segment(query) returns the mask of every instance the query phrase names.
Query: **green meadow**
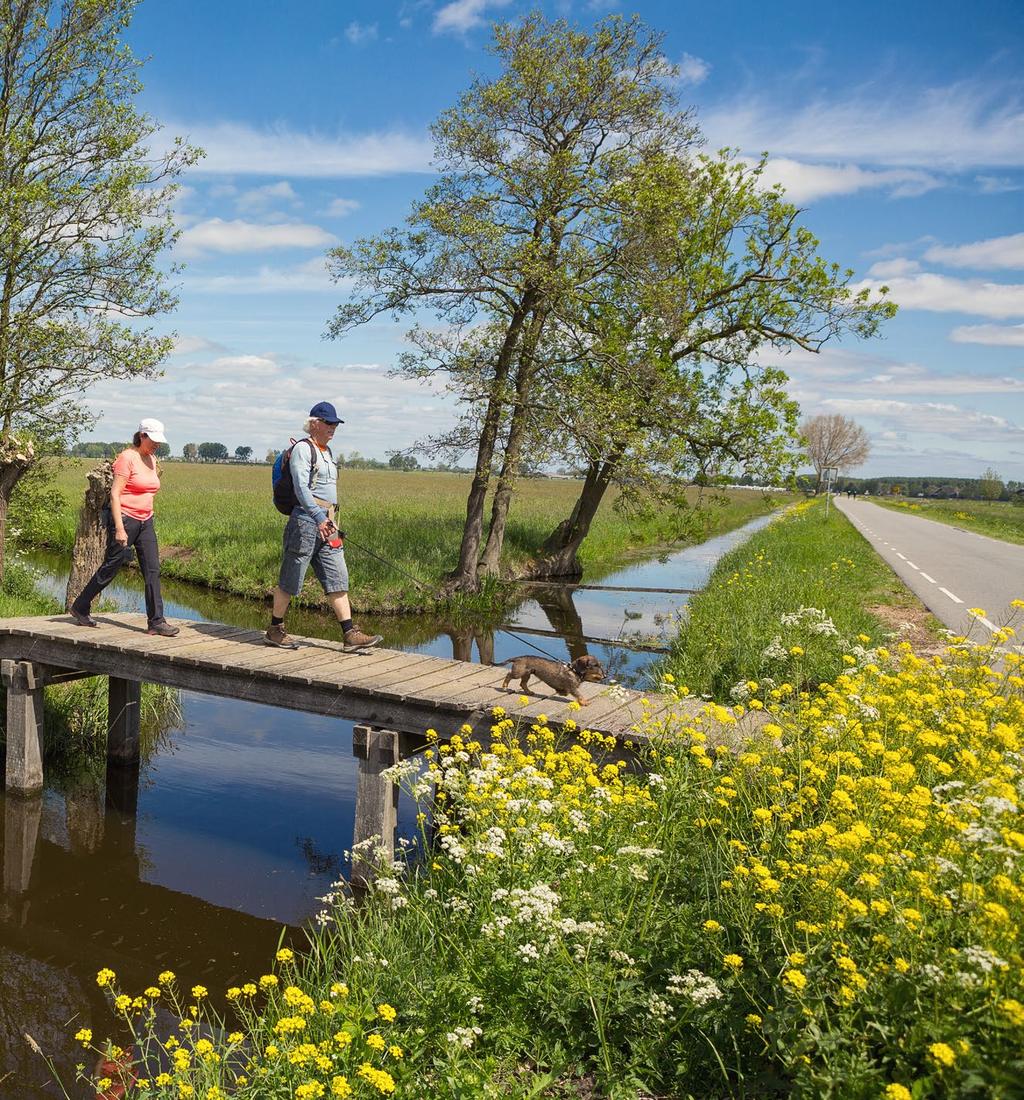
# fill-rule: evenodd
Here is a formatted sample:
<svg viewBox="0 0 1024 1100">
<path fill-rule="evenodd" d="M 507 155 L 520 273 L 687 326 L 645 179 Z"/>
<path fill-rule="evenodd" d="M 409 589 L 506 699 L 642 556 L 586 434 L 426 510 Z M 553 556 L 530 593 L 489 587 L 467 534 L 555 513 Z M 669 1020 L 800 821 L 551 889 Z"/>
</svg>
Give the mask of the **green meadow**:
<svg viewBox="0 0 1024 1100">
<path fill-rule="evenodd" d="M 343 469 L 339 478 L 339 525 L 350 538 L 347 550 L 354 602 L 360 611 L 383 613 L 432 607 L 437 584 L 457 560 L 469 483 L 468 475 Z M 272 506 L 269 467 L 167 462 L 162 468 L 162 488 L 155 507 L 165 575 L 254 599 L 265 599 L 276 582 L 285 519 Z M 702 541 L 776 508 L 788 498 L 755 490 L 693 491 L 687 509 L 631 516 L 616 508 L 611 492 L 596 519 L 581 554 L 588 577 L 594 579 L 634 558 Z M 510 572 L 527 563 L 559 521 L 568 516 L 580 488 L 577 481 L 527 478 L 521 482 L 507 529 L 505 559 Z M 18 523 L 20 544 L 71 552 L 78 510 L 92 460 L 62 460 L 53 464 L 52 485 L 56 491 L 45 508 Z M 310 575 L 300 603 L 319 603 L 320 590 Z"/>
<path fill-rule="evenodd" d="M 871 500 L 897 511 L 902 511 L 1009 542 L 1024 543 L 1024 507 L 1007 501 L 947 500 L 897 500 L 875 497 Z"/>
</svg>

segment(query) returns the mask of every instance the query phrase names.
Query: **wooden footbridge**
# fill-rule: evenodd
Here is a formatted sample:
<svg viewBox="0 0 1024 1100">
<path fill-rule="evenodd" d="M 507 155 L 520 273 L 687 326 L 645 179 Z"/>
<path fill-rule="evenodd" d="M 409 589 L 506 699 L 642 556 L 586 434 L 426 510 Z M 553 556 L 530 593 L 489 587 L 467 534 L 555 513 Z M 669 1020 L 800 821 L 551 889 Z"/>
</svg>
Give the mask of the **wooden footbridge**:
<svg viewBox="0 0 1024 1100">
<path fill-rule="evenodd" d="M 134 614 L 98 615 L 98 628 L 82 628 L 65 616 L 0 619 L 0 673 L 7 692 L 6 790 L 29 795 L 43 786 L 42 701 L 46 685 L 100 674 L 109 679 L 108 764 L 123 787 L 125 768 L 137 778 L 139 759 L 139 703 L 143 682 L 356 721 L 353 750 L 360 761 L 354 843 L 379 834 L 390 847 L 397 815 L 397 790 L 380 775 L 385 768 L 423 748 L 428 728 L 444 739 L 465 724 L 484 733 L 493 721 L 492 708 L 502 707 L 510 718 L 527 723 L 543 714 L 554 727 L 569 721 L 623 741 L 634 738 L 645 711 L 654 717 L 699 710 L 699 705 L 592 683 L 581 685 L 588 706 L 578 711 L 542 683 L 524 704 L 517 684 L 505 691 L 501 687 L 506 669 L 381 648 L 346 653 L 339 641 L 299 638 L 300 648 L 290 651 L 265 646 L 262 632 L 205 622 L 185 622 L 174 639 L 147 635 L 145 616 Z"/>
</svg>

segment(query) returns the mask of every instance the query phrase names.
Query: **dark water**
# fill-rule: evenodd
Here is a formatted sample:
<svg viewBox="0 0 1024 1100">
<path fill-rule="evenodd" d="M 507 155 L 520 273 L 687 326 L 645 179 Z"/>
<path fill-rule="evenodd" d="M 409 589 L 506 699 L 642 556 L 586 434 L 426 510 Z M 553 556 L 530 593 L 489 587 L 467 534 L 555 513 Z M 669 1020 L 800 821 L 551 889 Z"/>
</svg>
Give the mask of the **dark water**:
<svg viewBox="0 0 1024 1100">
<path fill-rule="evenodd" d="M 182 721 L 162 736 L 138 774 L 67 778 L 36 799 L 0 798 L 3 827 L 3 892 L 0 904 L 0 1100 L 60 1095 L 45 1086 L 49 1070 L 23 1037 L 28 1032 L 70 1081 L 83 1053 L 71 1037 L 83 1025 L 104 1036 L 112 1025 L 94 975 L 108 965 L 133 994 L 169 967 L 186 987 L 200 981 L 215 994 L 264 972 L 282 934 L 301 943 L 301 927 L 314 918 L 331 883 L 346 871 L 346 850 L 351 842 L 357 772 L 350 722 L 185 692 L 181 695 Z M 554 587 L 536 590 L 508 617 L 511 625 L 557 632 L 558 638 L 524 634 L 518 639 L 489 625 L 453 626 L 428 615 L 361 623 L 384 634 L 389 647 L 492 664 L 537 646 L 561 660 L 585 651 L 598 655 L 615 680 L 642 688 L 656 655 L 582 640 L 674 631 L 671 619 L 688 597 L 661 593 L 574 591 Z M 602 579 L 602 584 L 700 589 L 719 557 L 769 520 L 766 516 L 726 535 L 658 561 L 641 563 Z M 268 611 L 250 602 L 170 582 L 163 587 L 167 617 L 214 620 L 244 627 L 264 628 Z M 121 610 L 141 610 L 142 592 L 138 576 L 124 572 L 104 596 Z M 309 636 L 337 636 L 337 627 L 328 616 L 302 611 L 289 614 L 288 629 Z M 37 554 L 40 587 L 63 598 L 67 563 Z M 402 801 L 398 831 L 413 837 L 415 809 Z"/>
</svg>

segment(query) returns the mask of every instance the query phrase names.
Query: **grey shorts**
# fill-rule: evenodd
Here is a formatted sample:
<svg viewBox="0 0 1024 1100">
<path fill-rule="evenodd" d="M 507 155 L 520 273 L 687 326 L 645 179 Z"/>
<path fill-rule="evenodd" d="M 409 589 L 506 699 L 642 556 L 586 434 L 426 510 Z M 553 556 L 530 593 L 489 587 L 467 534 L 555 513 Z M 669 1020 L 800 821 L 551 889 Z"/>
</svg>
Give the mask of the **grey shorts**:
<svg viewBox="0 0 1024 1100">
<path fill-rule="evenodd" d="M 349 581 L 346 561 L 343 548 L 333 549 L 321 538 L 315 521 L 301 508 L 296 508 L 289 517 L 283 534 L 283 554 L 278 584 L 282 591 L 293 596 L 298 595 L 302 587 L 307 568 L 311 563 L 315 575 L 327 594 L 348 592 Z"/>
</svg>

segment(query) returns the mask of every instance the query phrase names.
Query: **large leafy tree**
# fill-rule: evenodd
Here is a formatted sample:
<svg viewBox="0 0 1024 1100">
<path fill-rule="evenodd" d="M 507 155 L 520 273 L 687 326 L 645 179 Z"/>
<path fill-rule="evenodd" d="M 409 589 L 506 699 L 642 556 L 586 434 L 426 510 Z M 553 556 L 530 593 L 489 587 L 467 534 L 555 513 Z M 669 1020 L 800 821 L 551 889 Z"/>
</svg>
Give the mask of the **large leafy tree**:
<svg viewBox="0 0 1024 1100">
<path fill-rule="evenodd" d="M 561 428 L 557 435 L 586 467 L 584 483 L 571 514 L 550 534 L 534 567 L 536 574 L 579 574 L 577 551 L 609 486 L 617 483 L 628 505 L 643 497 L 670 501 L 682 482 L 752 472 L 762 479 L 777 479 L 794 461 L 796 406 L 786 394 L 786 374 L 758 361 L 764 348 L 819 350 L 826 341 L 845 333 L 868 338 L 896 308 L 890 303 L 850 289 L 851 272 L 824 261 L 817 253 L 818 241 L 797 222 L 799 211 L 778 191 L 761 185 L 763 165 L 747 166 L 726 152 L 716 156 L 650 158 L 632 172 L 629 184 L 631 202 L 623 208 L 611 264 L 590 297 L 572 302 L 560 334 L 565 353 L 548 356 L 546 368 Z"/>
<path fill-rule="evenodd" d="M 381 313 L 401 314 L 429 306 L 448 325 L 487 323 L 493 335 L 491 354 L 473 378 L 484 387 L 475 444 L 476 459 L 454 587 L 476 587 L 484 523 L 484 504 L 503 424 L 522 437 L 522 419 L 514 413 L 531 405 L 540 340 L 561 299 L 584 293 L 606 264 L 604 250 L 617 205 L 629 199 L 621 184 L 628 170 L 655 150 L 683 153 L 695 136 L 689 118 L 676 112 L 664 78 L 670 74 L 660 50 L 660 39 L 635 19 L 608 18 L 589 33 L 533 14 L 520 23 L 496 27 L 492 50 L 502 66 L 497 78 L 476 80 L 455 107 L 443 114 L 433 128 L 440 179 L 414 207 L 405 227 L 334 250 L 329 260 L 334 277 L 354 280 L 354 293 L 334 317 L 329 331 L 336 337 Z M 503 516 L 515 470 L 503 470 Z M 515 464 L 520 447 L 505 448 L 505 457 Z"/>
<path fill-rule="evenodd" d="M 0 0 L 0 465 L 0 576 L 9 496 L 43 445 L 59 445 L 90 420 L 78 401 L 83 390 L 98 380 L 152 375 L 170 348 L 170 338 L 156 336 L 148 320 L 170 310 L 177 303 L 158 260 L 176 236 L 171 207 L 175 178 L 199 153 L 178 141 L 163 153 L 151 154 L 146 146 L 159 125 L 135 109 L 140 64 L 121 40 L 137 1 L 129 0 Z"/>
</svg>

